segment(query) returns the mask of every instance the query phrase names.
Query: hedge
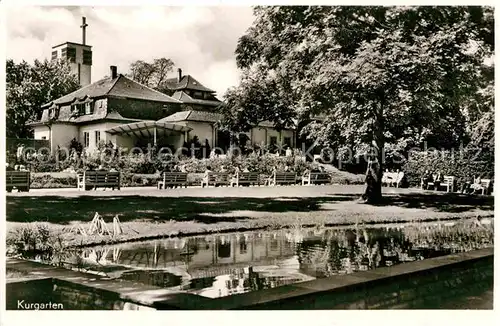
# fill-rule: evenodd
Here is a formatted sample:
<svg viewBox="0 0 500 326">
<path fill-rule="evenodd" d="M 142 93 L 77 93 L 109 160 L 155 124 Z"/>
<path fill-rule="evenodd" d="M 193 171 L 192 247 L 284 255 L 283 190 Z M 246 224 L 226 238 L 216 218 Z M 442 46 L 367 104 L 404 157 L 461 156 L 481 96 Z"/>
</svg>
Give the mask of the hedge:
<svg viewBox="0 0 500 326">
<path fill-rule="evenodd" d="M 458 183 L 466 181 L 471 181 L 478 176 L 484 179 L 494 179 L 494 152 L 490 151 L 464 150 L 458 153 L 450 151 L 428 152 L 413 152 L 401 169 L 404 171 L 408 181 L 413 186 L 419 186 L 421 178 L 427 169 L 432 173 L 436 173 L 440 171 L 443 175 L 456 177 Z"/>
<path fill-rule="evenodd" d="M 190 185 L 199 185 L 208 166 L 213 172 L 219 172 L 223 169 L 230 173 L 234 173 L 237 166 L 241 170 L 247 169 L 252 172 L 258 172 L 262 176 L 270 176 L 275 168 L 279 171 L 284 171 L 286 167 L 288 171 L 294 172 L 298 175 L 302 175 L 306 169 L 312 169 L 316 163 L 306 162 L 301 156 L 278 156 L 271 154 L 260 155 L 256 154 L 250 154 L 245 156 L 222 156 L 204 159 L 188 158 L 174 159 L 170 156 L 158 157 L 152 161 L 145 155 L 136 155 L 104 160 L 94 156 L 86 157 L 85 164 L 82 164 L 83 160 L 69 159 L 62 163 L 58 163 L 49 157 L 43 162 L 38 161 L 30 166 L 32 172 L 32 188 L 54 188 L 77 187 L 76 172 L 82 172 L 87 169 L 95 168 L 101 165 L 107 169 L 114 168 L 122 173 L 122 186 L 155 186 L 160 179 L 162 171 L 172 171 L 175 166 L 188 173 L 188 181 Z M 364 176 L 356 175 L 345 172 L 339 171 L 331 173 L 333 183 L 340 184 L 364 184 Z M 60 172 L 64 168 L 68 172 Z"/>
</svg>

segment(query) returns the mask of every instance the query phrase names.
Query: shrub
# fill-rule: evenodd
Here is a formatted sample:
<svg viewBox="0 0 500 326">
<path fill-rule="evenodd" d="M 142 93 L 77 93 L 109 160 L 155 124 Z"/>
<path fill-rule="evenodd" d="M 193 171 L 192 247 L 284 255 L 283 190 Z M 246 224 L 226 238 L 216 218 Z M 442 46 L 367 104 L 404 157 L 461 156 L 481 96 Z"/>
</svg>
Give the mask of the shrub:
<svg viewBox="0 0 500 326">
<path fill-rule="evenodd" d="M 83 154 L 81 159 L 72 154 L 68 164 L 63 165 L 53 162 L 37 165 L 33 171 L 45 173 L 32 173 L 32 188 L 50 188 L 77 187 L 76 173 L 58 173 L 53 171 L 61 171 L 63 167 L 69 166 L 76 172 L 80 173 L 88 169 L 94 169 L 102 165 L 106 169 L 114 168 L 122 173 L 122 186 L 155 186 L 163 171 L 172 171 L 177 166 L 189 173 L 190 184 L 200 184 L 202 175 L 209 166 L 213 172 L 220 172 L 223 166 L 228 173 L 234 173 L 236 168 L 242 170 L 247 169 L 252 172 L 258 172 L 263 176 L 271 176 L 274 166 L 279 171 L 287 170 L 301 176 L 306 169 L 313 169 L 315 163 L 305 161 L 302 156 L 294 155 L 288 157 L 269 154 L 260 155 L 255 152 L 245 156 L 216 156 L 211 158 L 199 159 L 189 157 L 177 158 L 170 154 L 165 154 L 158 156 L 149 156 L 153 154 L 133 154 L 121 156 L 110 153 L 102 153 L 96 152 Z M 353 176 L 348 173 L 339 171 L 332 174 L 333 183 L 344 184 L 359 184 L 364 182 L 363 176 Z"/>
<path fill-rule="evenodd" d="M 121 186 L 124 187 L 131 187 L 152 186 L 156 186 L 159 179 L 160 179 L 160 175 L 158 174 L 140 174 L 126 173 L 122 173 L 121 180 Z"/>
<path fill-rule="evenodd" d="M 430 152 L 413 152 L 402 168 L 410 185 L 416 186 L 420 186 L 420 179 L 427 169 L 432 172 L 441 171 L 442 174 L 456 177 L 458 182 L 462 182 L 478 176 L 482 178 L 489 179 L 494 179 L 494 155 L 488 151 L 484 151 L 478 155 L 477 151 L 469 150 L 466 149 L 458 153 L 450 151 Z"/>
<path fill-rule="evenodd" d="M 31 188 L 58 188 L 77 187 L 77 181 L 76 174 L 68 173 L 31 173 Z"/>
<path fill-rule="evenodd" d="M 62 239 L 49 228 L 47 224 L 34 222 L 15 228 L 7 233 L 6 241 L 7 253 L 12 255 L 15 254 L 31 255 L 42 254 L 51 254 L 62 249 Z"/>
<path fill-rule="evenodd" d="M 84 148 L 82 144 L 75 139 L 77 138 L 73 138 L 70 143 L 70 145 L 69 147 L 71 151 L 74 151 L 78 154 L 76 155 L 81 155 L 83 151 L 83 147 Z"/>
</svg>

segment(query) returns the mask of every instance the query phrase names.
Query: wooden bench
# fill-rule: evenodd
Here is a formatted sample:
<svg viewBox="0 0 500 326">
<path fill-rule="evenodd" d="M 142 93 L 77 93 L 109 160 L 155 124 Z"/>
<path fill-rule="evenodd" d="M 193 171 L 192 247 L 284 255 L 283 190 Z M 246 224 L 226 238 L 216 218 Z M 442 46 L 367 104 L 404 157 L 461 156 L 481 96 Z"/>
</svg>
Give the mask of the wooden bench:
<svg viewBox="0 0 500 326">
<path fill-rule="evenodd" d="M 10 192 L 15 188 L 20 192 L 29 192 L 30 186 L 30 172 L 28 171 L 6 171 L 6 192 Z"/>
<path fill-rule="evenodd" d="M 455 177 L 451 176 L 444 176 L 443 178 L 443 182 L 439 183 L 439 187 L 446 187 L 446 191 L 449 192 L 454 192 L 455 184 Z M 434 187 L 435 183 L 432 181 L 427 182 L 427 185 L 425 185 L 423 179 L 421 179 L 421 188 L 426 190 L 430 187 Z M 434 174 L 433 176 L 433 180 L 435 178 Z"/>
<path fill-rule="evenodd" d="M 331 177 L 328 173 L 322 172 L 307 172 L 309 173 L 305 173 L 302 177 L 302 185 L 323 184 L 330 184 L 331 182 Z"/>
<path fill-rule="evenodd" d="M 295 173 L 293 172 L 274 172 L 270 179 L 269 180 L 269 185 L 273 186 L 287 184 L 296 184 L 296 180 L 297 178 Z"/>
<path fill-rule="evenodd" d="M 188 185 L 188 181 L 187 179 L 188 173 L 182 172 L 164 172 L 163 175 L 163 180 L 158 182 L 157 187 L 159 189 L 165 189 L 168 187 L 183 186 L 187 187 Z"/>
<path fill-rule="evenodd" d="M 404 173 L 402 172 L 384 172 L 382 178 L 382 184 L 387 186 L 390 187 L 394 185 L 398 189 L 404 177 Z"/>
<path fill-rule="evenodd" d="M 492 184 L 491 179 L 481 179 L 481 189 L 482 195 L 486 195 L 490 193 L 491 185 Z"/>
<path fill-rule="evenodd" d="M 230 184 L 232 188 L 235 184 L 236 186 L 243 185 L 256 185 L 260 186 L 260 180 L 259 173 L 257 172 L 238 172 L 231 180 Z"/>
<path fill-rule="evenodd" d="M 120 190 L 121 177 L 120 172 L 102 171 L 86 171 L 82 174 L 77 174 L 77 188 L 80 190 L 85 190 L 101 188 L 112 188 L 113 190 L 116 188 Z"/>
<path fill-rule="evenodd" d="M 231 180 L 230 179 L 230 174 L 225 172 L 219 173 L 211 172 L 213 173 L 210 173 L 202 179 L 201 183 L 201 187 L 209 186 L 211 185 L 215 186 L 224 185 L 229 185 Z"/>
</svg>

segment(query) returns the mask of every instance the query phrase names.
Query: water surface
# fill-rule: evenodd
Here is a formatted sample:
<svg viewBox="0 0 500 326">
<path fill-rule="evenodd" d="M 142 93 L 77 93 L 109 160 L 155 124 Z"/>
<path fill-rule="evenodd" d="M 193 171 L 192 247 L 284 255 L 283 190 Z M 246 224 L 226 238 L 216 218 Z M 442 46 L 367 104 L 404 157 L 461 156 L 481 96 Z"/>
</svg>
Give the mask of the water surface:
<svg viewBox="0 0 500 326">
<path fill-rule="evenodd" d="M 212 298 L 253 291 L 335 275 L 345 274 L 476 249 L 493 245 L 493 224 L 434 223 L 422 225 L 405 225 L 371 228 L 332 228 L 294 229 L 274 231 L 263 231 L 168 239 L 84 249 L 68 252 L 56 259 L 58 264 L 68 267 L 83 268 L 87 271 L 100 273 L 114 279 L 120 279 L 152 285 L 172 290 L 193 293 Z"/>
</svg>

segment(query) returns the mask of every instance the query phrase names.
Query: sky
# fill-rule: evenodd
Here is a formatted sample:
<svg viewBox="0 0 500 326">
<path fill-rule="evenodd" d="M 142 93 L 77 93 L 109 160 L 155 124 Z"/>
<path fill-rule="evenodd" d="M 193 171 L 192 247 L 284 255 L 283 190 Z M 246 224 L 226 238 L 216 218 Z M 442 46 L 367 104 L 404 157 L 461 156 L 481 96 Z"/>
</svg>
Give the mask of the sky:
<svg viewBox="0 0 500 326">
<path fill-rule="evenodd" d="M 182 7 L 152 6 L 130 7 L 89 7 L 24 6 L 6 8 L 6 57 L 18 62 L 25 60 L 32 63 L 34 59 L 50 59 L 52 46 L 68 42 L 82 43 L 81 19 L 85 16 L 88 24 L 86 42 L 93 50 L 92 83 L 109 74 L 109 66 L 116 65 L 119 73 L 126 73 L 131 62 L 138 60 L 151 61 L 155 58 L 167 57 L 173 60 L 177 69 L 181 68 L 184 74 L 190 74 L 203 84 L 216 91 L 220 99 L 228 87 L 235 86 L 239 83 L 239 72 L 236 66 L 234 51 L 238 40 L 252 24 L 254 18 L 250 7 L 199 7 L 192 6 Z M 176 76 L 175 70 L 170 76 Z"/>
</svg>

